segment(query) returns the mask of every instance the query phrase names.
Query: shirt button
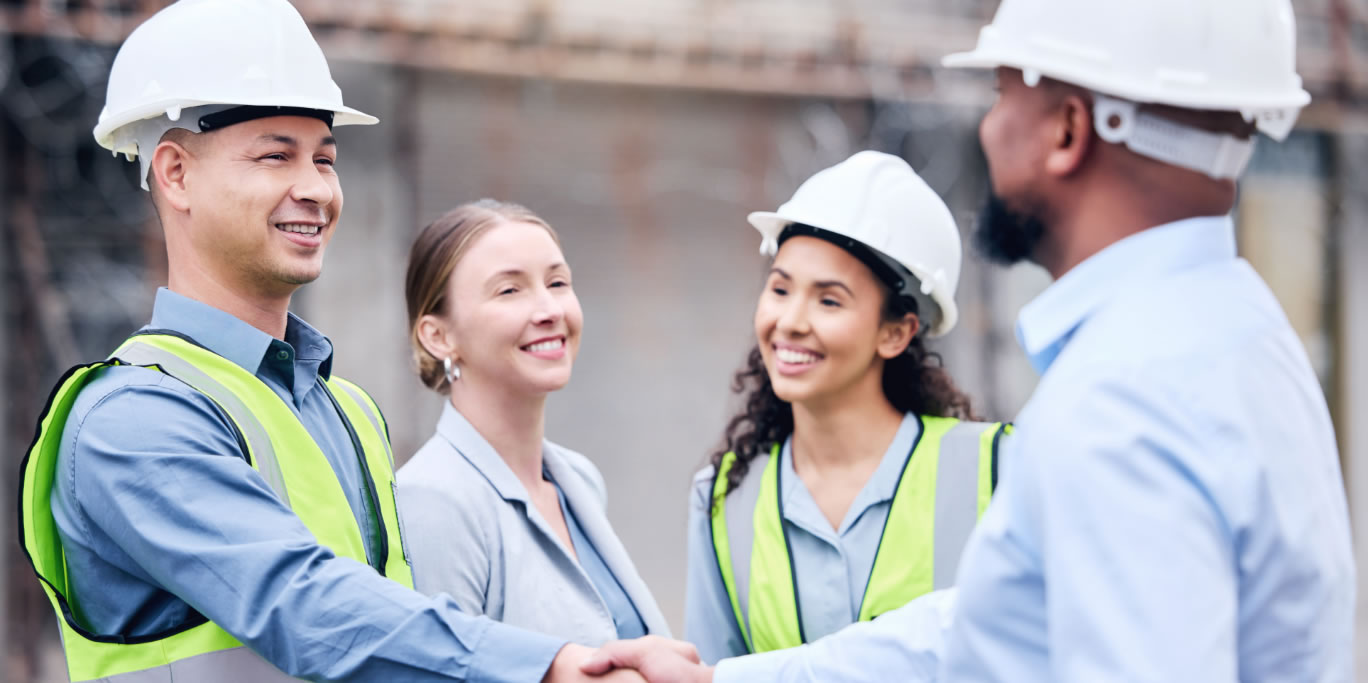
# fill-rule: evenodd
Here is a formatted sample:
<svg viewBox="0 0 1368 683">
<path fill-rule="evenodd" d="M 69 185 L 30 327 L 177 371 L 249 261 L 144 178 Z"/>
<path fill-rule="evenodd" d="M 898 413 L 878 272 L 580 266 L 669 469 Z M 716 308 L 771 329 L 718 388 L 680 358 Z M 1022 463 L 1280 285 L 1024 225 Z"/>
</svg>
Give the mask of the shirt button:
<svg viewBox="0 0 1368 683">
<path fill-rule="evenodd" d="M 281 349 L 283 350 L 278 350 L 276 355 L 279 360 L 284 361 L 289 360 L 290 356 L 289 351 Z"/>
</svg>

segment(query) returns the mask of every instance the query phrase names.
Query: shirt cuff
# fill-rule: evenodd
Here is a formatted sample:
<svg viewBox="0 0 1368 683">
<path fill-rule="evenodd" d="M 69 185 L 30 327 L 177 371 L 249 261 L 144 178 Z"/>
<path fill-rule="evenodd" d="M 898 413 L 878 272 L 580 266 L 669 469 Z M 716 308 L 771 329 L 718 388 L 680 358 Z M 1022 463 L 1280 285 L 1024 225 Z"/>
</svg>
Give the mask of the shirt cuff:
<svg viewBox="0 0 1368 683">
<path fill-rule="evenodd" d="M 491 622 L 484 636 L 476 647 L 468 678 L 469 683 L 523 683 L 542 680 L 555 657 L 568 641 L 563 639 L 514 627 L 500 622 Z"/>
<path fill-rule="evenodd" d="M 801 678 L 793 678 L 792 672 L 784 673 L 785 669 L 790 669 L 809 648 L 805 646 L 794 648 L 725 659 L 718 662 L 714 670 L 713 683 L 745 683 L 771 681 L 801 682 Z"/>
</svg>

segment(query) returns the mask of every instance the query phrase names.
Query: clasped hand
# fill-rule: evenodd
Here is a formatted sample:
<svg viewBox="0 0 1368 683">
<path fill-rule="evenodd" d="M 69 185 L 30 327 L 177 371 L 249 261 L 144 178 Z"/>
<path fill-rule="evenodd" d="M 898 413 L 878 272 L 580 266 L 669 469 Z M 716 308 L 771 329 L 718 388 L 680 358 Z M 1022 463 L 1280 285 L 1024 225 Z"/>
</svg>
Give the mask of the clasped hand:
<svg viewBox="0 0 1368 683">
<path fill-rule="evenodd" d="M 558 655 L 545 679 L 545 683 L 567 683 L 571 681 L 600 681 L 604 683 L 624 683 L 645 681 L 649 683 L 711 683 L 713 669 L 702 664 L 695 647 L 691 644 L 655 636 L 646 636 L 638 639 L 611 642 L 596 651 L 579 645 L 566 645 Z"/>
</svg>

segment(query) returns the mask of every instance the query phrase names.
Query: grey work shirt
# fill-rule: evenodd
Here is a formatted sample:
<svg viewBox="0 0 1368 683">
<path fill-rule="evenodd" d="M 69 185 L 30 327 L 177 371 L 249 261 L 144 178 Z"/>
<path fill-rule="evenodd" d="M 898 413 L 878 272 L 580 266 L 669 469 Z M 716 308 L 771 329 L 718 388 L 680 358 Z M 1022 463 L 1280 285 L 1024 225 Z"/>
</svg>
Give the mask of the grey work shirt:
<svg viewBox="0 0 1368 683">
<path fill-rule="evenodd" d="M 783 515 L 795 571 L 803 629 L 809 643 L 856 622 L 890 507 L 908 455 L 919 435 L 919 421 L 909 412 L 903 420 L 876 470 L 851 504 L 839 528 L 834 530 L 793 467 L 791 435 L 781 448 Z M 710 466 L 696 474 L 690 493 L 685 638 L 698 647 L 701 657 L 708 663 L 748 653 L 719 570 L 712 542 L 710 509 L 714 470 Z M 751 467 L 746 477 L 761 476 L 762 467 Z"/>
<path fill-rule="evenodd" d="M 425 594 L 449 594 L 464 611 L 595 647 L 618 637 L 618 631 L 611 608 L 590 576 L 567 550 L 531 502 L 525 488 L 498 453 L 448 401 L 444 406 L 435 435 L 397 472 L 400 511 L 411 550 L 416 587 Z M 650 634 L 669 636 L 669 629 L 657 605 L 606 518 L 604 481 L 597 470 L 585 456 L 547 441 L 543 448 L 544 467 L 565 497 L 586 537 L 626 594 Z"/>
</svg>

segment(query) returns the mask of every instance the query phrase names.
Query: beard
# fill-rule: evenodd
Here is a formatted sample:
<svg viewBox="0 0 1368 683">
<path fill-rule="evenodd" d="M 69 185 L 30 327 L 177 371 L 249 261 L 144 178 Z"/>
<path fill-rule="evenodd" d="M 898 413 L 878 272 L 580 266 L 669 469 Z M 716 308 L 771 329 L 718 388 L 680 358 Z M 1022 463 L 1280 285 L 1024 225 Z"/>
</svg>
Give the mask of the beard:
<svg viewBox="0 0 1368 683">
<path fill-rule="evenodd" d="M 991 262 L 1009 266 L 1031 258 L 1035 253 L 1045 234 L 1045 223 L 1036 213 L 1029 210 L 1017 211 L 1010 208 L 1005 201 L 990 189 L 986 200 L 978 216 L 973 237 L 978 250 Z"/>
</svg>

